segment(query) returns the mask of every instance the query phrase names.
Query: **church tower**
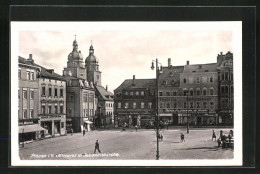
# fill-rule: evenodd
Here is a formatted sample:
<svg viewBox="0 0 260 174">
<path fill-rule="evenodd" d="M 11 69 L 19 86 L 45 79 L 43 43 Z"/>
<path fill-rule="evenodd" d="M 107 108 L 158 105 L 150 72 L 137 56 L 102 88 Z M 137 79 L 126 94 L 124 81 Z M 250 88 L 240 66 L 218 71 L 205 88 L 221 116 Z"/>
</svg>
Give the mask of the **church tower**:
<svg viewBox="0 0 260 174">
<path fill-rule="evenodd" d="M 93 82 L 93 84 L 101 86 L 101 72 L 99 70 L 99 66 L 97 57 L 94 54 L 94 49 L 92 44 L 92 40 L 91 42 L 91 45 L 89 51 L 89 55 L 85 60 L 85 66 L 87 74 L 87 80 L 89 83 Z"/>
<path fill-rule="evenodd" d="M 63 75 L 68 76 L 70 76 L 82 79 L 86 79 L 86 71 L 84 65 L 83 58 L 83 54 L 82 56 L 81 51 L 78 51 L 78 42 L 76 40 L 76 36 L 75 34 L 75 39 L 72 44 L 73 48 L 72 52 L 68 54 L 67 68 L 64 68 Z"/>
</svg>

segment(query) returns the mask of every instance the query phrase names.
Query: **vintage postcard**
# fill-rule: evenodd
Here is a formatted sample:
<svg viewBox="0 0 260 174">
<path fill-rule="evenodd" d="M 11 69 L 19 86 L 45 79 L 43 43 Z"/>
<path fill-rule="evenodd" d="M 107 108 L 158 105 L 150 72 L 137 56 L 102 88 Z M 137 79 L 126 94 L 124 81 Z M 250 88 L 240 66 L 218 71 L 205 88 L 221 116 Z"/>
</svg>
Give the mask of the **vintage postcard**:
<svg viewBox="0 0 260 174">
<path fill-rule="evenodd" d="M 18 166 L 242 166 L 242 161 L 242 21 L 195 22 L 35 22 L 11 22 L 11 134 L 11 166 Z"/>
</svg>

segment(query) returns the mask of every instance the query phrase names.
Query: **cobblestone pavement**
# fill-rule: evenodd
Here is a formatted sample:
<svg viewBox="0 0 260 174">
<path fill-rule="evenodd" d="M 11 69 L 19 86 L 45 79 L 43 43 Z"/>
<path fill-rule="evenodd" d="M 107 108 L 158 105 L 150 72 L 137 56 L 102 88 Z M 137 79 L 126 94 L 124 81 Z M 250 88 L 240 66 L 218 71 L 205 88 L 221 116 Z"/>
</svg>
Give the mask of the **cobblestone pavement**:
<svg viewBox="0 0 260 174">
<path fill-rule="evenodd" d="M 85 136 L 80 133 L 74 133 L 72 136 L 70 135 L 47 139 L 34 142 L 29 144 L 25 144 L 25 147 L 21 147 L 19 153 L 21 159 L 38 160 L 40 159 L 45 160 L 68 160 L 73 159 L 73 160 L 113 159 L 113 160 L 120 159 L 155 159 L 156 153 L 156 139 L 154 130 L 139 129 L 137 133 L 134 129 L 128 129 L 124 131 L 118 129 L 118 130 L 95 131 L 87 132 Z M 233 158 L 233 149 L 223 149 L 217 147 L 217 142 L 211 140 L 212 133 L 212 129 L 191 129 L 188 135 L 185 128 L 181 128 L 179 129 L 163 130 L 160 132 L 163 136 L 163 141 L 160 141 L 159 145 L 160 155 L 160 159 L 228 159 Z M 96 140 L 99 140 L 101 153 L 94 154 L 94 149 Z M 185 142 L 180 142 L 180 133 L 184 133 L 185 137 Z M 219 137 L 219 129 L 215 128 L 216 135 Z M 230 129 L 222 129 L 227 135 Z"/>
</svg>

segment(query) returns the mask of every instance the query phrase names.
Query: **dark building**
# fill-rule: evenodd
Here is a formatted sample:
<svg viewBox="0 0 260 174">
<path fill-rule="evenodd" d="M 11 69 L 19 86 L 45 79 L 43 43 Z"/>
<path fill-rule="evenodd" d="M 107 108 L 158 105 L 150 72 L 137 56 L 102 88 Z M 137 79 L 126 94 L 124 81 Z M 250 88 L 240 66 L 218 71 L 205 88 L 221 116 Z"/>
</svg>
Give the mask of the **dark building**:
<svg viewBox="0 0 260 174">
<path fill-rule="evenodd" d="M 133 126 L 137 125 L 143 127 L 147 127 L 152 126 L 155 119 L 155 107 L 156 99 L 155 101 L 156 87 L 156 79 L 135 79 L 135 76 L 133 76 L 133 79 L 128 79 L 123 82 L 119 87 L 114 90 L 115 116 L 115 125 L 122 126 L 126 124 L 129 126 Z"/>
<path fill-rule="evenodd" d="M 79 50 L 78 52 L 78 44 L 75 38 L 73 42 L 73 48 L 72 52 L 68 56 L 67 68 L 64 68 L 63 75 L 66 79 L 67 85 L 67 89 L 66 93 L 67 97 L 67 129 L 69 132 L 72 128 L 74 132 L 79 132 L 85 129 L 90 130 L 90 126 L 93 122 L 95 114 L 96 103 L 95 102 L 95 92 L 93 82 L 87 83 L 87 71 L 84 65 L 83 56 Z"/>
<path fill-rule="evenodd" d="M 219 79 L 218 83 L 219 91 L 219 111 L 218 109 L 219 115 L 219 119 L 221 124 L 233 124 L 233 122 L 234 116 L 233 118 L 234 110 L 234 96 L 233 77 L 233 55 L 231 52 L 227 52 L 224 56 L 222 52 L 221 53 L 218 57 L 217 56 L 219 67 L 218 65 L 217 71 L 218 69 L 218 79 Z"/>
</svg>

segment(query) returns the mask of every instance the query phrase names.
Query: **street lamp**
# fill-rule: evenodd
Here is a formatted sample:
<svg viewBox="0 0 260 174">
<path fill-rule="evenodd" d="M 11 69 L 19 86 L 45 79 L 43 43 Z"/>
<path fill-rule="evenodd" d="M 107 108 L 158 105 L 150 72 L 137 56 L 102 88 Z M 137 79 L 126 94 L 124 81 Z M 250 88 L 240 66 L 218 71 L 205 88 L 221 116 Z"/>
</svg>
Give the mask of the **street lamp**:
<svg viewBox="0 0 260 174">
<path fill-rule="evenodd" d="M 160 64 L 162 63 L 159 63 L 157 57 L 155 61 L 153 60 L 152 59 L 152 64 L 151 69 L 153 70 L 155 69 L 153 68 L 156 68 L 156 93 L 157 91 L 156 98 L 156 132 L 157 144 L 156 159 L 157 160 L 159 160 L 159 121 L 158 106 L 158 85 L 159 71 L 162 70 L 162 64 L 160 68 L 159 70 L 158 64 Z M 156 67 L 153 67 L 155 66 L 154 65 L 154 61 L 156 63 Z"/>
<path fill-rule="evenodd" d="M 188 91 L 187 89 L 186 94 L 187 98 L 186 96 L 187 106 L 187 135 L 189 132 L 189 122 L 188 109 L 188 104 L 189 106 L 188 101 Z"/>
</svg>

